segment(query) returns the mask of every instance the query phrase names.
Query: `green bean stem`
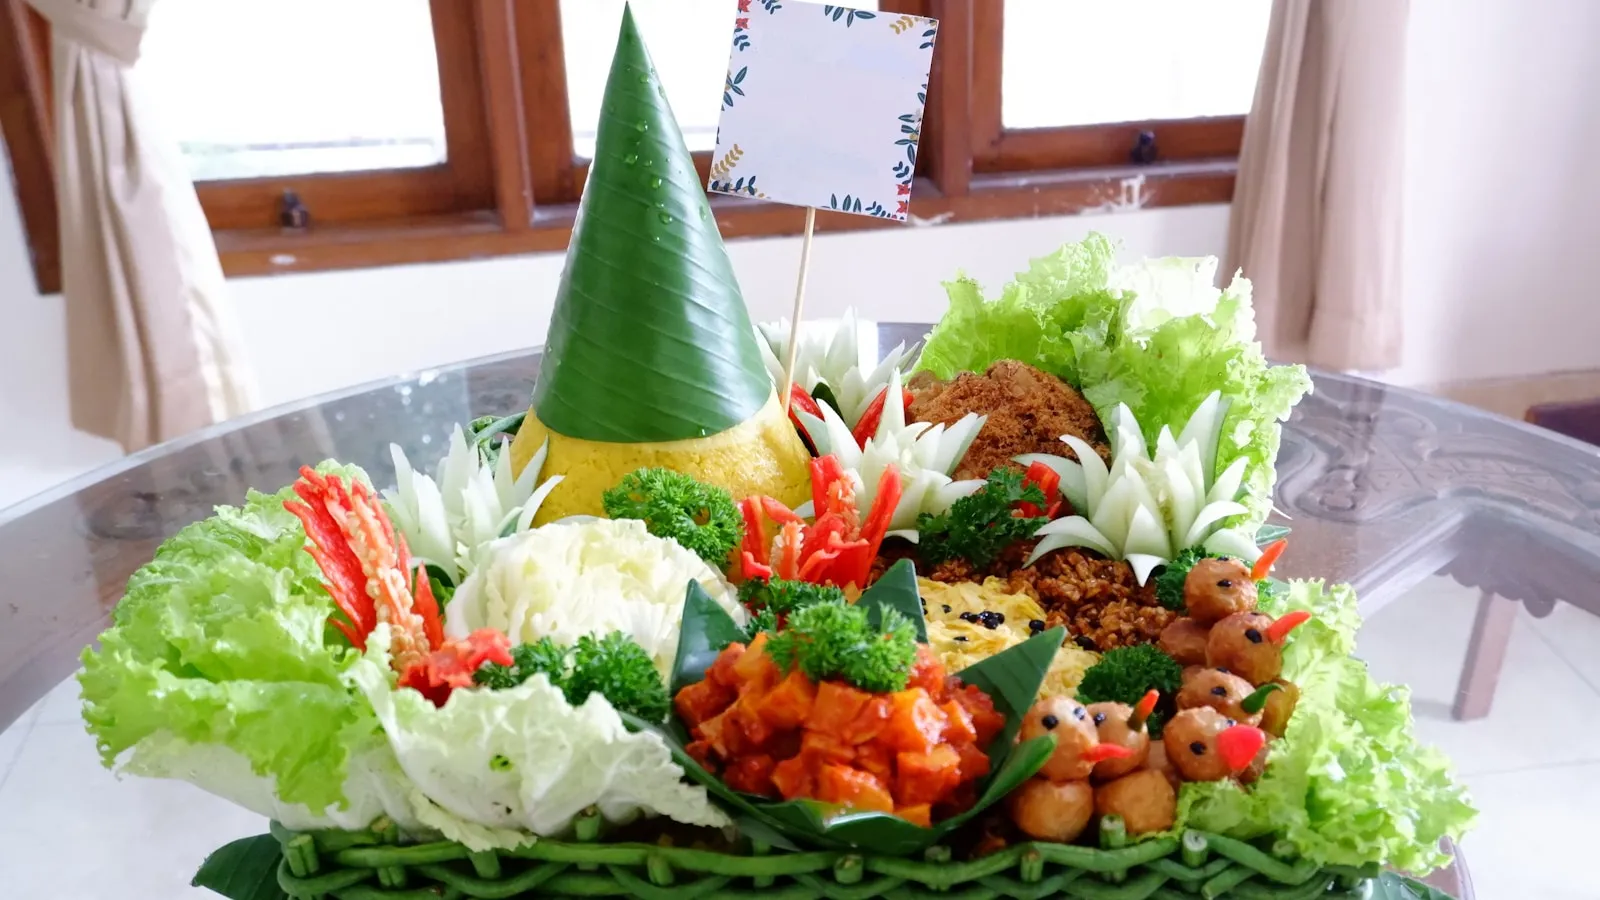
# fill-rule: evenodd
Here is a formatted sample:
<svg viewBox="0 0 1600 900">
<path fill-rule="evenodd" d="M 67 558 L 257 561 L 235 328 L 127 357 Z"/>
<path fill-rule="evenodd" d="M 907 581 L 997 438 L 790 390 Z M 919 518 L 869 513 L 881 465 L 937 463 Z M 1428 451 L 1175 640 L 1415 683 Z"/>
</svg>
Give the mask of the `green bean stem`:
<svg viewBox="0 0 1600 900">
<path fill-rule="evenodd" d="M 1099 841 L 1102 849 L 1115 850 L 1124 848 L 1127 843 L 1127 834 L 1125 822 L 1120 815 L 1106 815 L 1101 820 L 1099 826 Z M 1127 879 L 1127 869 L 1119 869 L 1106 873 L 1107 880 L 1113 883 L 1121 883 Z"/>
<path fill-rule="evenodd" d="M 537 896 L 632 897 L 649 900 L 748 900 L 753 885 L 767 900 L 1039 900 L 1068 895 L 1083 900 L 1321 900 L 1359 898 L 1380 867 L 1319 866 L 1305 859 L 1289 859 L 1288 846 L 1280 840 L 1269 854 L 1245 841 L 1197 831 L 1130 844 L 1124 820 L 1109 815 L 1100 822 L 1100 847 L 1037 843 L 1018 844 L 982 857 L 954 862 L 949 847 L 937 845 L 917 857 L 882 857 L 835 851 L 773 854 L 771 846 L 752 841 L 744 854 L 640 843 L 602 843 L 600 818 L 590 810 L 573 822 L 575 841 L 537 841 L 507 850 L 474 852 L 452 841 L 402 845 L 399 827 L 385 819 L 364 832 L 293 832 L 273 822 L 272 833 L 283 853 L 277 871 L 278 887 L 295 900 L 414 900 L 444 898 L 495 900 Z M 501 857 L 518 861 L 507 867 Z"/>
<path fill-rule="evenodd" d="M 1183 863 L 1193 868 L 1198 868 L 1204 865 L 1209 855 L 1209 842 L 1204 834 L 1193 830 L 1185 830 L 1180 845 Z"/>
<path fill-rule="evenodd" d="M 1273 881 L 1292 886 L 1303 884 L 1318 872 L 1319 866 L 1308 860 L 1302 859 L 1292 865 L 1275 858 L 1243 841 L 1207 832 L 1206 837 L 1212 849 Z"/>
</svg>

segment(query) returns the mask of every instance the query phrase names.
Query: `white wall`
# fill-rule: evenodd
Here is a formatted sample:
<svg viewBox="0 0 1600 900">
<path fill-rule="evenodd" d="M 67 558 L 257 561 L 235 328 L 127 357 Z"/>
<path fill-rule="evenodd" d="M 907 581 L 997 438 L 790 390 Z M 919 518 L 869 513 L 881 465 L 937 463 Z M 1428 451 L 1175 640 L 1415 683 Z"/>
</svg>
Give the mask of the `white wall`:
<svg viewBox="0 0 1600 900">
<path fill-rule="evenodd" d="M 233 280 L 231 285 L 267 402 L 276 402 L 405 370 L 543 343 L 563 260 L 560 253 L 436 265 Z M 1227 210 L 1224 205 L 1106 215 L 922 227 L 819 236 L 814 245 L 807 294 L 807 316 L 834 316 L 851 305 L 876 320 L 935 321 L 946 304 L 940 284 L 962 267 L 985 283 L 999 286 L 1034 257 L 1098 228 L 1122 238 L 1130 254 L 1216 254 L 1225 244 Z M 730 241 L 730 253 L 753 317 L 761 321 L 788 315 L 792 303 L 799 252 L 799 238 Z M 291 342 L 309 358 L 317 364 L 290 363 L 281 353 Z M 369 351 L 351 354 L 348 334 L 359 328 Z M 303 324 L 313 320 L 336 324 L 305 336 Z"/>
<path fill-rule="evenodd" d="M 1587 52 L 1600 27 L 1600 3 L 1593 0 L 1412 0 L 1407 136 L 1406 362 L 1391 378 L 1412 385 L 1600 366 L 1600 279 L 1591 263 L 1600 245 L 1600 166 L 1590 162 L 1600 144 L 1600 58 Z M 554 255 L 233 281 L 233 295 L 265 401 L 275 403 L 392 373 L 541 342 L 562 258 Z M 997 285 L 1028 260 L 1094 228 L 1122 238 L 1131 254 L 1219 254 L 1224 246 L 1226 207 L 1211 206 L 1026 221 L 926 227 L 818 238 L 814 254 L 808 308 L 820 317 L 854 304 L 880 319 L 933 320 L 943 308 L 940 282 L 962 266 L 987 284 Z M 23 453 L 39 456 L 55 468 L 78 466 L 109 453 L 104 444 L 72 436 L 66 424 L 63 314 L 60 297 L 41 297 L 34 291 L 9 180 L 0 183 L 0 447 L 0 470 Z M 784 315 L 792 296 L 796 239 L 734 241 L 730 251 L 755 317 Z M 361 351 L 351 352 L 353 334 L 364 335 Z"/>
<path fill-rule="evenodd" d="M 1391 377 L 1400 383 L 1423 384 L 1600 367 L 1600 172 L 1600 56 L 1593 52 L 1600 37 L 1600 3 L 1593 0 L 1411 0 L 1407 95 L 1406 360 Z"/>
</svg>

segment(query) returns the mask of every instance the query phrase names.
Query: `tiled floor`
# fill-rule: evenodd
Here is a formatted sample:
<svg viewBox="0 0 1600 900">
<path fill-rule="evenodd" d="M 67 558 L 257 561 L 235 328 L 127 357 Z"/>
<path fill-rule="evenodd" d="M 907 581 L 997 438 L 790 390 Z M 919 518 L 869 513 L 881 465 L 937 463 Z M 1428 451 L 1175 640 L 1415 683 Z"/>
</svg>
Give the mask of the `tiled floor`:
<svg viewBox="0 0 1600 900">
<path fill-rule="evenodd" d="M 1451 755 L 1483 811 L 1481 825 L 1463 845 L 1481 900 L 1597 900 L 1600 896 L 1600 869 L 1592 863 L 1592 842 L 1600 823 L 1600 620 L 1565 606 L 1547 620 L 1519 619 L 1493 710 L 1485 720 L 1458 724 L 1448 714 L 1478 595 L 1437 578 L 1374 616 L 1361 636 L 1360 651 L 1379 678 L 1412 684 L 1419 730 Z M 49 897 L 61 900 L 173 900 L 212 896 L 187 886 L 194 869 L 210 850 L 236 837 L 260 832 L 264 821 L 181 783 L 116 778 L 99 767 L 92 743 L 77 722 L 76 684 L 68 681 L 0 736 L 0 865 L 6 897 Z"/>
</svg>

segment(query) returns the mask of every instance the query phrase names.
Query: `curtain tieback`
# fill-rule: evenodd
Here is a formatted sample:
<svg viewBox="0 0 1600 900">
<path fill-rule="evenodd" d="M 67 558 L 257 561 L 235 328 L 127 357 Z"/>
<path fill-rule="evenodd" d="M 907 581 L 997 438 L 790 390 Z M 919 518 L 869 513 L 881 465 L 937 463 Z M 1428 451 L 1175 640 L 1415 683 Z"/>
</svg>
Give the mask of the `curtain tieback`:
<svg viewBox="0 0 1600 900">
<path fill-rule="evenodd" d="M 93 49 L 127 67 L 133 66 L 139 58 L 140 46 L 145 29 L 144 21 L 132 21 L 125 17 L 107 13 L 86 5 L 82 0 L 28 0 L 51 24 L 55 37 Z"/>
</svg>

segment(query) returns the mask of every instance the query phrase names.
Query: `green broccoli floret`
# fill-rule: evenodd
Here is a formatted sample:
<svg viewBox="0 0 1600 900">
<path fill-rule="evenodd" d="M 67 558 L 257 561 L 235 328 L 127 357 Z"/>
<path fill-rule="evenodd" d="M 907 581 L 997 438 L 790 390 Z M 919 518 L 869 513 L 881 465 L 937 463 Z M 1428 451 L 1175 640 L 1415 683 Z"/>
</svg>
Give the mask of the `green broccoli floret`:
<svg viewBox="0 0 1600 900">
<path fill-rule="evenodd" d="M 920 514 L 916 525 L 919 533 L 918 554 L 924 562 L 934 565 L 953 559 L 964 559 L 980 568 L 986 567 L 1011 544 L 1031 537 L 1047 520 L 1043 517 L 1022 517 L 1014 514 L 1015 503 L 1028 502 L 1042 508 L 1048 503 L 1039 485 L 1025 482 L 1024 474 L 1008 467 L 992 471 L 983 487 L 969 496 L 956 500 L 949 510 L 936 516 L 928 513 Z"/>
<path fill-rule="evenodd" d="M 521 644 L 511 650 L 513 665 L 505 666 L 494 663 L 486 663 L 474 673 L 475 684 L 494 690 L 509 689 L 520 685 L 539 672 L 545 673 L 554 687 L 560 688 L 566 683 L 568 662 L 571 650 L 559 645 L 548 636 L 534 643 Z"/>
<path fill-rule="evenodd" d="M 1151 735 L 1159 738 L 1162 724 L 1170 713 L 1182 683 L 1182 668 L 1175 660 L 1153 645 L 1139 645 L 1108 650 L 1096 664 L 1086 670 L 1076 692 L 1077 699 L 1082 703 L 1119 702 L 1133 706 L 1152 688 L 1160 691 L 1162 700 L 1147 724 Z"/>
<path fill-rule="evenodd" d="M 618 711 L 629 712 L 649 722 L 664 722 L 671 709 L 671 700 L 666 687 L 649 654 L 623 632 L 613 632 L 602 639 L 586 635 L 578 640 L 573 657 L 572 671 L 566 682 L 566 698 L 572 705 L 581 705 L 593 693 L 600 692 Z"/>
<path fill-rule="evenodd" d="M 1166 608 L 1178 611 L 1185 610 L 1184 585 L 1190 570 L 1198 561 L 1212 555 L 1197 547 L 1182 550 L 1162 568 L 1156 578 L 1156 590 L 1158 599 Z"/>
<path fill-rule="evenodd" d="M 719 572 L 726 569 L 732 551 L 742 538 L 743 521 L 731 496 L 725 489 L 698 481 L 688 475 L 665 468 L 643 468 L 628 474 L 614 487 L 604 492 L 602 499 L 605 514 L 614 519 L 641 519 L 651 534 L 676 541 L 699 556 Z"/>
<path fill-rule="evenodd" d="M 916 654 L 916 632 L 911 622 L 893 610 L 885 610 L 881 629 L 871 626 L 866 609 L 848 604 L 842 599 L 818 602 L 789 615 L 785 628 L 769 638 L 766 652 L 786 672 L 797 666 L 812 681 L 840 679 L 866 691 L 877 693 L 903 690 L 908 682 Z"/>
</svg>

